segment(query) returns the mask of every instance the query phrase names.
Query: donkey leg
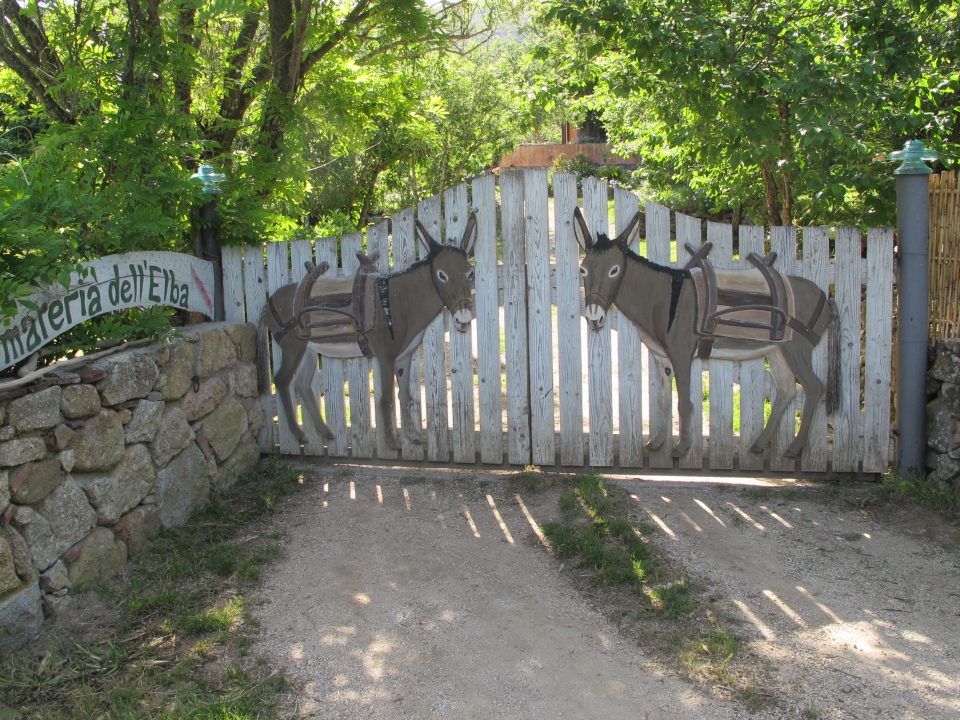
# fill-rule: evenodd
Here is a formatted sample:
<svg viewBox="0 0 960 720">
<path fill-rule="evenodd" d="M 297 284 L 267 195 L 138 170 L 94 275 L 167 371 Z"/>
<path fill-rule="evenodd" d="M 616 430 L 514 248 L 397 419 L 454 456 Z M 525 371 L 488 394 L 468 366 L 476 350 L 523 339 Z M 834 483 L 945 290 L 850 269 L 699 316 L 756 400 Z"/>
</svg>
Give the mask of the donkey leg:
<svg viewBox="0 0 960 720">
<path fill-rule="evenodd" d="M 648 451 L 656 451 L 661 448 L 672 430 L 671 425 L 668 420 L 671 410 L 671 379 L 673 375 L 673 369 L 668 359 L 651 355 L 654 362 L 654 370 L 658 374 L 661 385 L 661 389 L 658 395 L 659 424 L 644 447 Z"/>
<path fill-rule="evenodd" d="M 377 420 L 382 426 L 385 443 L 389 449 L 396 451 L 400 449 L 396 436 L 395 419 L 394 388 L 394 378 L 393 359 L 377 360 L 379 367 L 379 395 L 378 404 L 380 415 Z"/>
<path fill-rule="evenodd" d="M 804 398 L 800 428 L 795 438 L 785 453 L 786 457 L 795 457 L 799 456 L 808 439 L 813 417 L 819 404 L 826 393 L 825 385 L 816 374 L 812 365 L 812 346 L 803 339 L 796 339 L 783 347 L 781 351 L 789 364 L 804 392 Z"/>
<path fill-rule="evenodd" d="M 691 447 L 692 441 L 691 433 L 693 428 L 692 415 L 694 411 L 694 404 L 690 395 L 692 362 L 687 360 L 674 364 L 678 395 L 679 427 L 679 441 L 672 451 L 672 457 L 677 458 L 683 457 Z"/>
<path fill-rule="evenodd" d="M 778 346 L 771 350 L 767 356 L 776 390 L 770 416 L 764 428 L 751 447 L 752 452 L 760 453 L 769 445 L 779 426 L 780 421 L 790 404 L 796 396 L 796 376 Z"/>
<path fill-rule="evenodd" d="M 300 399 L 307 415 L 323 438 L 330 440 L 334 439 L 335 435 L 322 419 L 318 397 L 313 390 L 312 383 L 317 370 L 317 356 L 314 351 L 304 352 L 304 356 L 300 363 L 295 376 L 294 387 L 296 394 Z"/>
<path fill-rule="evenodd" d="M 413 354 L 412 353 L 397 358 L 394 364 L 397 379 L 404 434 L 411 443 L 419 445 L 423 442 L 422 434 L 413 411 L 415 407 L 410 387 L 411 383 L 410 372 Z"/>
<path fill-rule="evenodd" d="M 289 335 L 280 343 L 281 349 L 281 365 L 274 377 L 274 381 L 286 419 L 291 430 L 296 436 L 301 444 L 305 444 L 307 439 L 298 422 L 292 400 L 290 386 L 299 367 L 307 346 L 306 344 Z"/>
</svg>

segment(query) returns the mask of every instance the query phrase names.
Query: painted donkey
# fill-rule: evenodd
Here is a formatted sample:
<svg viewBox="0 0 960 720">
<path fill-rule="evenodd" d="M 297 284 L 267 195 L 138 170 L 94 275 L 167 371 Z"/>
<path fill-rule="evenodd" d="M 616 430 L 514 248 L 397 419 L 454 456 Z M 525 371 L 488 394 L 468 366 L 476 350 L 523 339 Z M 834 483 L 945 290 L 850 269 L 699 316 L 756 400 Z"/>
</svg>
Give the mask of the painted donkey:
<svg viewBox="0 0 960 720">
<path fill-rule="evenodd" d="M 796 458 L 807 442 L 812 414 L 826 393 L 828 411 L 835 402 L 839 342 L 833 337 L 829 389 L 817 376 L 812 365 L 812 352 L 836 314 L 835 305 L 818 286 L 803 277 L 779 275 L 771 266 L 776 255 L 749 257 L 756 270 L 715 271 L 705 258 L 709 245 L 698 251 L 686 268 L 664 267 L 637 255 L 628 248 L 639 229 L 639 212 L 613 240 L 602 234 L 592 236 L 579 208 L 574 210 L 574 233 L 585 254 L 580 270 L 585 296 L 585 316 L 592 331 L 599 331 L 612 304 L 633 323 L 666 379 L 676 376 L 679 404 L 680 437 L 672 456 L 681 458 L 691 445 L 693 403 L 690 394 L 691 365 L 695 357 L 742 361 L 767 357 L 776 390 L 770 418 L 750 449 L 760 453 L 770 444 L 782 416 L 796 395 L 798 381 L 805 391 L 800 429 L 784 455 Z M 665 422 L 653 433 L 646 448 L 658 450 L 670 434 Z M 660 394 L 660 417 L 669 417 L 669 393 Z M 833 322 L 834 334 L 839 323 Z"/>
<path fill-rule="evenodd" d="M 458 246 L 437 243 L 418 220 L 415 233 L 427 252 L 425 257 L 408 268 L 389 275 L 378 276 L 374 270 L 375 259 L 358 254 L 362 267 L 355 278 L 323 278 L 327 265 L 308 266 L 309 274 L 302 282 L 285 285 L 271 295 L 261 314 L 258 335 L 258 363 L 261 393 L 269 386 L 268 330 L 281 350 L 281 362 L 273 377 L 287 421 L 303 444 L 307 440 L 297 421 L 290 385 L 299 397 L 307 415 L 326 439 L 335 437 L 321 417 L 319 402 L 310 385 L 317 366 L 316 354 L 337 358 L 372 357 L 380 367 L 379 405 L 387 446 L 398 449 L 394 420 L 394 374 L 397 378 L 404 433 L 410 441 L 419 444 L 422 440 L 413 420 L 410 364 L 429 324 L 446 308 L 450 311 L 457 332 L 466 332 L 473 318 L 472 299 L 474 272 L 469 260 L 476 237 L 476 218 L 472 213 Z"/>
</svg>

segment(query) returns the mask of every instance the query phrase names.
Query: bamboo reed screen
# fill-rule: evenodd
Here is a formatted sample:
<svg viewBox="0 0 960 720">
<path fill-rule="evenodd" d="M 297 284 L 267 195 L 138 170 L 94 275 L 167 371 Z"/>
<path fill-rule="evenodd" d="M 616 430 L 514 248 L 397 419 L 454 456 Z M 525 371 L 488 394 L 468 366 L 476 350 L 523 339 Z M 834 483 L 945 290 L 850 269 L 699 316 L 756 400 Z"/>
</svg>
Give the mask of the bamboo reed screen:
<svg viewBox="0 0 960 720">
<path fill-rule="evenodd" d="M 929 214 L 930 221 L 929 244 L 929 297 L 930 341 L 934 342 L 948 338 L 960 337 L 960 193 L 957 171 L 930 175 L 929 189 Z"/>
</svg>

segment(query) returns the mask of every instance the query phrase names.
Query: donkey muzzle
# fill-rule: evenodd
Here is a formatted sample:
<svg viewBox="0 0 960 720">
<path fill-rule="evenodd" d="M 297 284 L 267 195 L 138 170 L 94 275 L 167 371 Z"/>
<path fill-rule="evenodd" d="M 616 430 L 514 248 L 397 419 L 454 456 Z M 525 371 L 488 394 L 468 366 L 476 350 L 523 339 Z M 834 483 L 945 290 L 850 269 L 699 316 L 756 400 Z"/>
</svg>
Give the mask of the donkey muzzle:
<svg viewBox="0 0 960 720">
<path fill-rule="evenodd" d="M 585 317 L 591 330 L 596 332 L 601 330 L 605 321 L 606 311 L 601 305 L 594 303 L 586 305 L 584 312 Z"/>
<path fill-rule="evenodd" d="M 463 333 L 467 332 L 473 319 L 473 312 L 469 304 L 459 304 L 451 314 L 457 331 Z"/>
</svg>

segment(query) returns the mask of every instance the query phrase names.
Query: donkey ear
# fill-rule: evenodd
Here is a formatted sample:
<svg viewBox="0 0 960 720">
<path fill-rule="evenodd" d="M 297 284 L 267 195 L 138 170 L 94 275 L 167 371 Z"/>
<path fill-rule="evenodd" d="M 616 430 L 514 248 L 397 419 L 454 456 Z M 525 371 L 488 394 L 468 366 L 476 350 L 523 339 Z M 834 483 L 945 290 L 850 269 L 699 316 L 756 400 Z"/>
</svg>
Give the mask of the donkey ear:
<svg viewBox="0 0 960 720">
<path fill-rule="evenodd" d="M 469 216 L 460 244 L 460 248 L 468 255 L 472 254 L 477 235 L 477 228 L 476 211 L 472 211 Z"/>
<path fill-rule="evenodd" d="M 418 218 L 415 223 L 416 235 L 418 239 L 423 246 L 426 253 L 430 254 L 434 249 L 437 243 Z"/>
<path fill-rule="evenodd" d="M 640 217 L 640 213 L 638 210 L 628 223 L 623 231 L 619 233 L 616 239 L 618 243 L 622 242 L 625 246 L 629 247 L 633 239 L 639 234 Z"/>
<path fill-rule="evenodd" d="M 594 240 L 588 228 L 579 206 L 574 209 L 574 234 L 576 239 L 579 244 L 585 251 L 589 251 L 594 244 Z"/>
</svg>

